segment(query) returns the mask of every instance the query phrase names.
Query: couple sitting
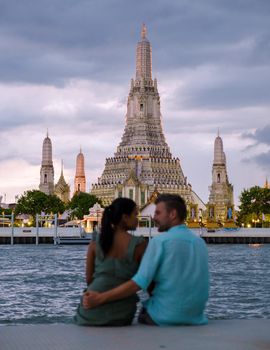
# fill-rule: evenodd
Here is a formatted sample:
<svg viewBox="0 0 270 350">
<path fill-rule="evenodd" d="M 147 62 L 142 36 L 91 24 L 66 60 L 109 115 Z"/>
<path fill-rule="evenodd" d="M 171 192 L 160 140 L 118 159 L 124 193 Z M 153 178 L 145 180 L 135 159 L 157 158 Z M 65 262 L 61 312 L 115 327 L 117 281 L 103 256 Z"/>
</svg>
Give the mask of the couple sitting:
<svg viewBox="0 0 270 350">
<path fill-rule="evenodd" d="M 198 325 L 207 323 L 207 319 L 204 314 L 204 310 L 208 297 L 209 286 L 207 249 L 203 240 L 191 232 L 184 224 L 187 212 L 185 202 L 179 195 L 162 194 L 157 199 L 154 220 L 159 230 L 162 234 L 150 240 L 148 246 L 142 238 L 130 235 L 127 230 L 134 230 L 138 224 L 136 204 L 132 200 L 125 198 L 118 198 L 110 206 L 105 209 L 102 220 L 101 232 L 96 242 L 92 242 L 89 246 L 87 255 L 86 278 L 88 287 L 82 298 L 75 317 L 77 324 L 97 326 L 122 326 L 131 324 L 136 310 L 136 304 L 138 300 L 136 293 L 141 289 L 150 293 L 149 299 L 144 303 L 138 319 L 140 323 L 156 325 Z"/>
</svg>

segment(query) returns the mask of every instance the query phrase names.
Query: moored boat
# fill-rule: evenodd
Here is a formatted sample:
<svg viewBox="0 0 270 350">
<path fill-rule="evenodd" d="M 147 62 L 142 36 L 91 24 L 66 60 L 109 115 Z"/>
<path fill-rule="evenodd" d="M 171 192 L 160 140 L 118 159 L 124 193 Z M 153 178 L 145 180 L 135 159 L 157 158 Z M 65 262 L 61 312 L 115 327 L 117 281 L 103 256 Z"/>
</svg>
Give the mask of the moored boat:
<svg viewBox="0 0 270 350">
<path fill-rule="evenodd" d="M 85 234 L 84 236 L 78 237 L 59 237 L 59 236 L 54 239 L 55 244 L 58 245 L 84 245 L 88 244 L 92 241 L 93 237 L 92 234 Z"/>
</svg>

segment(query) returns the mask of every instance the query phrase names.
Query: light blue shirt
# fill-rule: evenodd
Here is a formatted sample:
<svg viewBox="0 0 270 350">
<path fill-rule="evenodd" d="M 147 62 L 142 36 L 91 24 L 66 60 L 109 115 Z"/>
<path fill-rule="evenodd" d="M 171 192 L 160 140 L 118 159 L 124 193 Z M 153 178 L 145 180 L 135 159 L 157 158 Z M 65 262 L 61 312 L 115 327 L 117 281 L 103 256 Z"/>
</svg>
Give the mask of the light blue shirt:
<svg viewBox="0 0 270 350">
<path fill-rule="evenodd" d="M 180 225 L 174 227 L 151 240 L 150 241 L 145 253 L 138 271 L 132 279 L 141 289 L 146 290 L 152 281 L 156 282 L 153 294 L 144 304 L 144 306 L 151 317 L 158 325 L 198 324 L 207 324 L 207 319 L 204 313 L 205 306 L 208 299 L 209 287 L 208 260 L 207 248 L 205 242 L 184 225 Z"/>
</svg>

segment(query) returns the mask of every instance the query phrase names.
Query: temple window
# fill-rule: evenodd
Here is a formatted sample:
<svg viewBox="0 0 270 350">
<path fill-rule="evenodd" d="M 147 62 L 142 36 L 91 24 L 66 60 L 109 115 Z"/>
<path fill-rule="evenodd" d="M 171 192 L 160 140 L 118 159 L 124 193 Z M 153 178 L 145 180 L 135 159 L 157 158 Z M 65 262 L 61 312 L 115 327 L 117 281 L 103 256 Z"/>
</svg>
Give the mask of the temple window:
<svg viewBox="0 0 270 350">
<path fill-rule="evenodd" d="M 143 104 L 140 104 L 140 111 L 143 111 Z"/>
<path fill-rule="evenodd" d="M 133 200 L 133 189 L 129 189 L 129 198 Z"/>
<path fill-rule="evenodd" d="M 220 173 L 218 173 L 217 176 L 217 182 L 220 183 Z"/>
<path fill-rule="evenodd" d="M 145 191 L 141 191 L 141 205 L 144 205 L 145 203 Z"/>
<path fill-rule="evenodd" d="M 47 174 L 44 174 L 44 183 L 47 183 Z"/>
</svg>

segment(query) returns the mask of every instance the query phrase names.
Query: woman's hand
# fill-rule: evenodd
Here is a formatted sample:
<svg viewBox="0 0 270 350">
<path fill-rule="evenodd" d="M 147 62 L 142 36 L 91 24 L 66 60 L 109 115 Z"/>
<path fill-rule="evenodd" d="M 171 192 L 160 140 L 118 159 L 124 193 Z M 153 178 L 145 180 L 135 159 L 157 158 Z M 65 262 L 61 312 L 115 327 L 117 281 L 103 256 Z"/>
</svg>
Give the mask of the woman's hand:
<svg viewBox="0 0 270 350">
<path fill-rule="evenodd" d="M 122 284 L 110 290 L 101 293 L 93 291 L 88 291 L 83 294 L 82 301 L 83 307 L 86 309 L 90 309 L 109 302 L 117 300 L 126 298 L 134 294 L 141 289 L 133 280 L 129 280 L 129 281 Z"/>
<path fill-rule="evenodd" d="M 101 293 L 93 291 L 88 291 L 83 294 L 82 302 L 83 306 L 86 309 L 90 309 L 99 306 L 101 303 Z"/>
</svg>

